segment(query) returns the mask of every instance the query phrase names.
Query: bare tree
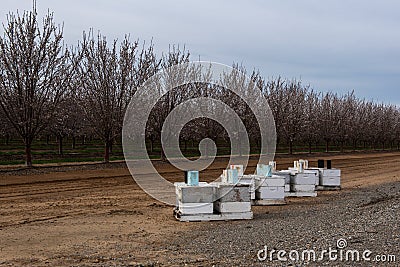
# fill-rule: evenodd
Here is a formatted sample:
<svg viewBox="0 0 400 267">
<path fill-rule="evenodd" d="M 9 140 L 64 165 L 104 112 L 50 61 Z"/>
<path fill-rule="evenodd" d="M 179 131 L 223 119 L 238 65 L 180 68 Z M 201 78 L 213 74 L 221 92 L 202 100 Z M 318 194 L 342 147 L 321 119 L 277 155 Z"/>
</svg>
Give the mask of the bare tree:
<svg viewBox="0 0 400 267">
<path fill-rule="evenodd" d="M 395 140 L 396 122 L 395 114 L 396 108 L 392 105 L 387 105 L 381 104 L 377 106 L 376 112 L 376 116 L 378 119 L 378 135 L 379 141 L 377 138 L 376 142 L 381 144 L 383 150 L 387 149 L 386 144 L 389 144 L 391 149 L 392 149 L 393 145 L 393 140 Z"/>
<path fill-rule="evenodd" d="M 336 124 L 336 128 L 335 132 L 336 134 L 335 139 L 339 142 L 340 146 L 340 151 L 344 153 L 344 146 L 346 142 L 350 139 L 351 134 L 352 126 L 356 117 L 355 110 L 356 112 L 356 99 L 353 91 L 341 97 L 335 97 L 334 100 L 335 104 Z"/>
<path fill-rule="evenodd" d="M 400 150 L 400 109 L 398 106 L 397 108 L 396 115 L 396 119 L 394 123 L 395 125 L 395 141 L 397 144 L 397 150 Z"/>
<path fill-rule="evenodd" d="M 189 85 L 183 85 L 178 88 L 175 88 L 164 95 L 154 108 L 150 115 L 149 120 L 147 124 L 146 134 L 148 139 L 150 139 L 152 144 L 154 143 L 154 140 L 161 140 L 161 134 L 164 122 L 170 112 L 186 98 L 187 89 Z M 173 80 L 176 79 L 176 74 L 174 71 L 170 72 L 169 68 L 177 64 L 188 63 L 190 54 L 185 48 L 181 49 L 178 47 L 172 46 L 167 54 L 163 56 L 160 67 L 165 70 L 164 75 L 165 75 L 164 79 L 170 86 L 174 85 Z M 163 147 L 161 145 L 161 159 L 165 160 L 165 155 Z"/>
<path fill-rule="evenodd" d="M 283 112 L 285 120 L 284 119 L 281 126 L 282 128 L 282 137 L 285 139 L 289 146 L 289 154 L 293 154 L 293 148 L 294 142 L 300 139 L 300 134 L 304 131 L 305 127 L 305 123 L 306 117 L 304 112 L 306 105 L 306 97 L 307 87 L 303 87 L 300 81 L 293 80 L 285 83 L 284 90 L 284 98 L 282 103 L 280 103 L 280 107 Z"/>
<path fill-rule="evenodd" d="M 349 138 L 352 142 L 353 150 L 357 150 L 359 141 L 364 139 L 365 135 L 364 126 L 363 126 L 366 122 L 366 115 L 365 108 L 366 100 L 354 99 L 353 105 L 351 106 L 351 110 L 350 112 L 351 116 L 351 120 L 349 123 Z"/>
<path fill-rule="evenodd" d="M 9 122 L 4 114 L 3 110 L 0 107 L 0 134 L 3 138 L 4 136 L 4 143 L 7 147 L 9 144 L 9 143 L 11 136 L 13 132 L 13 129 Z"/>
<path fill-rule="evenodd" d="M 82 45 L 79 49 L 76 56 L 80 58 L 80 63 L 77 69 L 79 84 L 79 101 L 89 124 L 96 133 L 104 142 L 104 162 L 109 162 L 112 143 L 114 139 L 121 134 L 123 117 L 127 106 L 129 102 L 129 98 L 135 88 L 135 64 L 138 42 L 131 43 L 127 36 L 118 47 L 117 39 L 113 41 L 110 48 L 105 37 L 99 34 L 96 38 L 90 31 L 89 35 L 84 34 Z"/>
<path fill-rule="evenodd" d="M 32 157 L 31 148 L 34 138 L 47 127 L 49 122 L 68 87 L 71 67 L 68 60 L 69 54 L 62 44 L 63 33 L 62 28 L 54 23 L 53 14 L 49 13 L 43 18 L 43 24 L 39 26 L 35 5 L 32 11 L 26 11 L 22 15 L 10 13 L 7 18 L 7 22 L 4 26 L 4 36 L 0 38 L 0 104 L 5 116 L 25 143 L 26 166 L 32 166 Z"/>
<path fill-rule="evenodd" d="M 63 142 L 65 137 L 70 136 L 72 137 L 72 148 L 75 149 L 75 140 L 76 136 L 79 132 L 83 125 L 82 111 L 80 105 L 78 105 L 73 95 L 67 96 L 58 107 L 55 115 L 52 120 L 51 126 L 49 130 L 54 135 L 57 137 L 58 145 L 58 154 L 63 156 Z"/>
<path fill-rule="evenodd" d="M 83 133 L 94 133 L 104 141 L 104 161 L 109 162 L 113 141 L 121 136 L 122 122 L 127 105 L 138 88 L 161 68 L 167 69 L 173 65 L 188 62 L 190 55 L 186 48 L 171 47 L 168 53 L 157 60 L 152 43 L 139 49 L 138 42 L 131 42 L 127 36 L 120 44 L 115 40 L 109 44 L 102 35 L 94 36 L 92 32 L 83 36 L 83 41 L 72 56 L 62 43 L 63 35 L 62 27 L 55 25 L 52 12 L 44 17 L 42 25 L 38 21 L 35 5 L 32 11 L 14 15 L 10 13 L 4 26 L 4 34 L 0 39 L 0 135 L 5 136 L 6 144 L 14 132 L 21 137 L 25 145 L 26 165 L 32 166 L 32 141 L 46 130 L 57 136 L 59 143 L 59 153 L 62 154 L 63 140 L 66 136 L 71 136 L 75 148 L 75 137 Z M 332 93 L 318 94 L 298 81 L 279 78 L 267 81 L 256 70 L 251 75 L 251 84 L 245 84 L 245 80 L 232 80 L 234 86 L 252 89 L 256 83 L 267 99 L 274 115 L 278 136 L 278 145 L 283 139 L 289 146 L 289 154 L 293 153 L 293 145 L 301 142 L 308 145 L 310 154 L 313 143 L 324 141 L 328 153 L 333 142 L 339 143 L 341 151 L 351 142 L 355 150 L 360 141 L 372 146 L 393 149 L 395 145 L 400 149 L 400 109 L 392 105 L 378 104 L 356 98 L 353 92 L 340 96 Z M 155 141 L 161 137 L 161 132 L 164 121 L 168 115 L 176 106 L 189 99 L 201 96 L 214 98 L 222 101 L 232 107 L 242 120 L 248 131 L 250 139 L 256 143 L 260 142 L 259 129 L 250 109 L 239 97 L 220 86 L 196 83 L 191 83 L 174 88 L 165 95 L 154 108 L 146 127 L 146 138 L 151 141 L 151 147 L 153 151 Z M 227 134 L 218 123 L 210 119 L 200 118 L 188 123 L 189 127 L 185 127 L 181 136 L 185 143 L 207 137 L 217 141 L 220 137 L 227 139 Z M 246 68 L 235 63 L 234 69 L 246 73 Z M 161 158 L 165 154 L 161 149 Z M 170 77 L 172 85 L 174 77 Z"/>
<path fill-rule="evenodd" d="M 363 111 L 365 115 L 365 119 L 362 126 L 363 134 L 364 148 L 368 148 L 367 147 L 368 144 L 374 147 L 375 149 L 375 139 L 378 134 L 378 129 L 377 124 L 379 120 L 376 116 L 376 104 L 372 102 L 366 102 Z"/>
<path fill-rule="evenodd" d="M 337 118 L 336 114 L 337 102 L 337 96 L 332 93 L 326 93 L 321 100 L 318 108 L 319 126 L 319 135 L 321 139 L 325 141 L 325 152 L 330 152 L 330 143 L 334 140 L 336 133 L 336 126 Z"/>
<path fill-rule="evenodd" d="M 311 155 L 312 151 L 312 145 L 318 141 L 318 122 L 319 124 L 318 118 L 317 111 L 319 103 L 319 95 L 314 92 L 315 91 L 311 91 L 306 94 L 305 106 L 304 115 L 305 116 L 304 123 L 304 129 L 303 133 L 300 133 L 300 139 L 305 142 L 308 146 L 308 150 Z"/>
</svg>

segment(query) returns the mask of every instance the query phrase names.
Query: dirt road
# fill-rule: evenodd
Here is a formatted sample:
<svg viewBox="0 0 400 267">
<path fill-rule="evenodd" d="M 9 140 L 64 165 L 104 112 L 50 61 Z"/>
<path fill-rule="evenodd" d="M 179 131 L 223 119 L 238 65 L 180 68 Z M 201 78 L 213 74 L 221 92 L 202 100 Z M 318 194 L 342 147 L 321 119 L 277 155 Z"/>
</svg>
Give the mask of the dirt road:
<svg viewBox="0 0 400 267">
<path fill-rule="evenodd" d="M 182 223 L 175 221 L 172 215 L 172 207 L 161 204 L 145 194 L 134 182 L 126 168 L 122 167 L 96 169 L 76 169 L 63 172 L 59 167 L 56 171 L 48 170 L 37 174 L 21 175 L 7 172 L 0 174 L 0 266 L 114 266 L 173 265 L 180 266 L 185 263 L 191 265 L 230 265 L 229 260 L 207 259 L 207 255 L 194 249 L 186 249 L 182 247 L 194 233 L 201 233 L 206 236 L 218 236 L 225 227 L 234 227 L 248 226 L 250 222 L 196 223 Z M 339 205 L 342 197 L 359 194 L 360 198 L 377 198 L 369 194 L 377 188 L 400 183 L 400 153 L 372 153 L 366 154 L 337 155 L 328 157 L 333 160 L 334 167 L 341 168 L 343 172 L 342 184 L 344 189 L 340 192 L 324 192 L 316 199 L 303 198 L 291 199 L 288 205 L 280 207 L 258 207 L 254 209 L 255 219 L 251 222 L 266 223 L 268 219 L 267 213 L 284 215 L 299 209 L 330 201 Z M 208 170 L 200 175 L 208 180 L 215 179 L 226 165 L 225 159 L 218 159 Z M 156 163 L 156 167 L 168 179 L 174 181 L 183 181 L 182 174 L 166 164 Z M 295 158 L 285 157 L 277 159 L 279 169 L 287 168 Z M 392 200 L 398 201 L 397 186 L 392 193 Z M 251 160 L 248 171 L 253 172 L 256 161 Z M 310 160 L 310 165 L 316 165 L 316 157 L 304 157 Z M 209 226 L 217 226 L 217 233 Z M 208 248 L 215 248 L 211 242 Z"/>
</svg>

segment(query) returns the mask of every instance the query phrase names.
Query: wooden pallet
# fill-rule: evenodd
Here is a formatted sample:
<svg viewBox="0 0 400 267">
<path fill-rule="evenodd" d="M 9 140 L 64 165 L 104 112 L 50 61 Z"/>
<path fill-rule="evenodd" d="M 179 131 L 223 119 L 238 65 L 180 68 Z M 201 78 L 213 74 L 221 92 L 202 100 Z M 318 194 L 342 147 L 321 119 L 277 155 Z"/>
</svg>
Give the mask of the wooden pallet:
<svg viewBox="0 0 400 267">
<path fill-rule="evenodd" d="M 341 190 L 341 186 L 323 186 L 319 185 L 321 186 L 316 186 L 316 190 L 319 191 L 334 191 Z"/>
<path fill-rule="evenodd" d="M 270 206 L 285 205 L 287 204 L 286 200 L 272 200 L 264 199 L 262 200 L 252 200 L 252 205 L 257 206 Z"/>
<path fill-rule="evenodd" d="M 317 197 L 317 192 L 285 192 L 285 197 Z"/>
<path fill-rule="evenodd" d="M 248 220 L 253 219 L 253 213 L 251 212 L 237 213 L 232 213 L 210 214 L 192 214 L 190 215 L 182 214 L 174 208 L 174 215 L 177 220 L 183 222 L 194 222 L 215 221 L 219 221 L 240 220 Z"/>
</svg>

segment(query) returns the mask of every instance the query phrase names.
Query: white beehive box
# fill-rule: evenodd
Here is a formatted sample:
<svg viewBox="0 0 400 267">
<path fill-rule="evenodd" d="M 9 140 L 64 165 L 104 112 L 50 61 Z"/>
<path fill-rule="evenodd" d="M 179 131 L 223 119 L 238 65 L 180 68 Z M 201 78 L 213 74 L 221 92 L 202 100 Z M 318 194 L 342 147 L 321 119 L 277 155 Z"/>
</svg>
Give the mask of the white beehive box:
<svg viewBox="0 0 400 267">
<path fill-rule="evenodd" d="M 315 178 L 315 185 L 318 186 L 319 184 L 320 175 L 320 171 L 317 169 L 308 169 L 303 172 L 305 173 L 310 173 L 314 174 Z"/>
<path fill-rule="evenodd" d="M 270 177 L 256 177 L 255 180 L 256 188 L 263 187 L 284 187 L 285 185 L 285 178 L 281 176 L 275 175 L 274 175 Z"/>
<path fill-rule="evenodd" d="M 261 187 L 256 190 L 256 199 L 264 200 L 267 199 L 275 200 L 276 199 L 284 199 L 285 195 L 284 186 L 274 187 L 270 186 L 272 187 Z"/>
<path fill-rule="evenodd" d="M 340 187 L 341 185 L 341 170 L 339 169 L 322 169 L 321 168 L 320 173 L 319 185 L 325 187 Z"/>
<path fill-rule="evenodd" d="M 213 214 L 213 211 L 214 207 L 213 203 L 185 203 L 179 202 L 178 205 L 178 209 L 180 213 L 185 215 L 204 214 Z"/>
<path fill-rule="evenodd" d="M 316 182 L 316 180 L 319 178 L 313 173 L 299 173 L 291 177 L 291 184 L 294 185 L 313 185 L 315 188 Z"/>
<path fill-rule="evenodd" d="M 251 200 L 254 200 L 255 198 L 255 175 L 244 175 L 241 177 L 239 177 L 239 183 L 237 184 L 248 185 L 249 187 Z"/>
<path fill-rule="evenodd" d="M 214 202 L 214 208 L 216 212 L 221 213 L 241 213 L 250 212 L 251 210 L 251 205 L 250 201 L 248 202 L 223 202 L 218 201 Z"/>
<path fill-rule="evenodd" d="M 187 186 L 186 187 L 190 186 L 183 182 L 175 182 L 174 185 L 177 191 L 178 190 L 178 186 L 179 187 Z M 206 182 L 199 182 L 198 186 L 195 187 L 210 186 L 210 184 Z"/>
<path fill-rule="evenodd" d="M 339 187 L 341 184 L 341 177 L 339 176 L 322 176 L 320 179 L 320 184 L 323 186 L 328 186 Z"/>
<path fill-rule="evenodd" d="M 254 182 L 256 176 L 254 175 L 244 175 L 241 177 L 239 177 L 239 183 L 242 184 L 251 184 L 255 182 L 255 180 Z"/>
<path fill-rule="evenodd" d="M 315 190 L 315 184 L 311 184 L 307 185 L 303 184 L 291 184 L 290 189 L 291 187 L 291 191 L 296 192 L 314 192 Z"/>
<path fill-rule="evenodd" d="M 292 172 L 292 171 L 287 170 L 283 170 L 275 173 L 273 174 L 276 175 L 284 177 L 285 181 L 285 184 L 290 184 L 290 179 Z"/>
<path fill-rule="evenodd" d="M 340 178 L 341 174 L 341 170 L 339 169 L 321 169 L 321 175 L 324 176 L 339 176 Z"/>
<path fill-rule="evenodd" d="M 320 179 L 322 176 L 322 171 L 325 169 L 321 168 L 311 168 L 306 171 L 312 171 L 316 173 L 317 175 L 317 180 L 316 184 L 317 186 L 320 185 Z"/>
<path fill-rule="evenodd" d="M 226 184 L 218 183 L 212 183 L 212 184 L 217 186 L 216 189 L 216 200 L 217 200 L 221 202 L 250 202 L 251 197 L 250 196 L 250 185 L 246 184 L 240 184 L 234 185 L 236 186 Z"/>
<path fill-rule="evenodd" d="M 213 200 L 215 193 L 215 188 L 217 187 L 208 184 L 207 185 L 199 186 L 178 186 L 177 189 L 177 195 L 178 201 L 182 202 L 183 203 L 209 203 L 213 202 Z"/>
<path fill-rule="evenodd" d="M 199 186 L 190 186 L 183 182 L 178 182 L 174 183 L 175 187 L 176 199 L 176 205 L 178 208 L 179 204 L 179 200 L 188 203 L 199 203 L 196 201 L 203 201 L 201 202 L 211 203 L 215 193 L 215 186 L 213 186 L 205 182 L 199 182 Z M 210 195 L 209 192 L 206 194 L 208 197 L 204 196 L 198 196 L 203 193 L 203 190 L 206 192 L 210 190 L 209 186 L 210 188 L 211 186 L 213 191 L 211 194 L 211 198 L 209 198 Z M 194 196 L 192 197 L 190 196 L 192 192 L 190 191 L 194 190 Z M 198 189 L 199 188 L 204 188 L 202 187 L 209 187 L 205 189 Z"/>
<path fill-rule="evenodd" d="M 217 185 L 216 190 L 216 199 L 217 199 L 214 203 L 214 207 L 215 211 L 222 214 L 225 213 L 244 213 L 251 212 L 251 184 L 245 184 L 239 183 L 234 186 L 220 183 L 214 183 Z"/>
</svg>

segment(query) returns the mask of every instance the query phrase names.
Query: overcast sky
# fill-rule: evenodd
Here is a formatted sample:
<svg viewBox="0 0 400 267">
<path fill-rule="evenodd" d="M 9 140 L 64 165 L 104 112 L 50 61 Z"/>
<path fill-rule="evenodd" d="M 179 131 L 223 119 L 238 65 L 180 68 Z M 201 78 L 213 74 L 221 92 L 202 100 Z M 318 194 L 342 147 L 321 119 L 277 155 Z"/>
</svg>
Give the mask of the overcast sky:
<svg viewBox="0 0 400 267">
<path fill-rule="evenodd" d="M 363 0 L 309 0 L 243 1 L 229 0 L 223 1 L 155 0 L 149 1 L 107 0 L 74 0 L 64 1 L 38 0 L 37 6 L 40 17 L 45 14 L 47 9 L 54 12 L 55 20 L 60 23 L 64 22 L 64 37 L 67 44 L 75 44 L 81 39 L 82 31 L 92 28 L 99 30 L 110 39 L 115 38 L 122 39 L 127 32 L 134 39 L 150 41 L 152 38 L 158 54 L 168 51 L 168 44 L 186 45 L 195 60 L 199 57 L 203 60 L 218 62 L 230 65 L 234 62 L 242 63 L 249 70 L 256 68 L 267 78 L 280 75 L 289 78 L 301 78 L 304 83 L 310 83 L 313 88 L 319 91 L 331 91 L 343 93 L 354 89 L 357 96 L 382 102 L 400 105 L 400 0 L 367 1 Z M 6 22 L 6 13 L 31 9 L 32 0 L 1 0 L 0 21 Z"/>
</svg>

